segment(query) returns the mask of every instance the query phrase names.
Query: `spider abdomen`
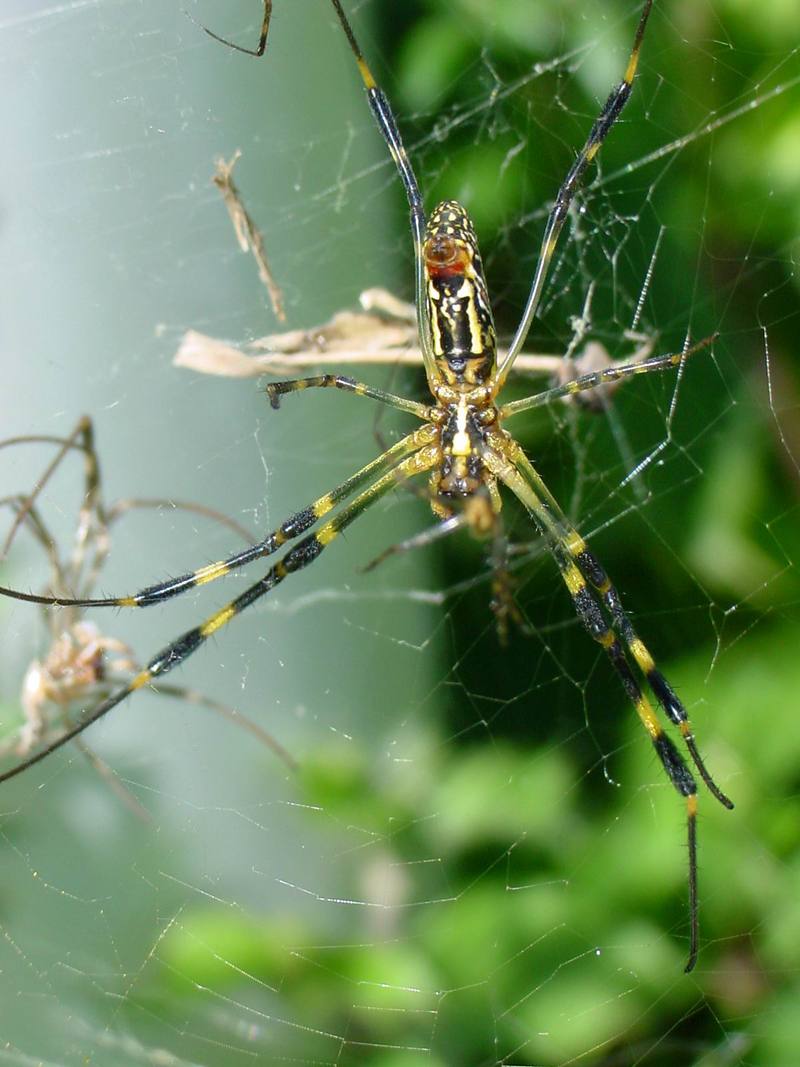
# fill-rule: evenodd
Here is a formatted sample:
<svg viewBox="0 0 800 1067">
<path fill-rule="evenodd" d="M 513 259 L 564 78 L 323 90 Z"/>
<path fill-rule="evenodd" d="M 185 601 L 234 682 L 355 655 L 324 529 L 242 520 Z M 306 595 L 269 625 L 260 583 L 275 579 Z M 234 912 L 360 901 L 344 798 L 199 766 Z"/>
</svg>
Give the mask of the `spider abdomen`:
<svg viewBox="0 0 800 1067">
<path fill-rule="evenodd" d="M 466 210 L 456 201 L 444 201 L 435 208 L 428 221 L 423 249 L 426 283 L 426 298 L 434 357 L 445 381 L 452 385 L 478 386 L 492 377 L 496 364 L 496 334 L 474 227 Z"/>
</svg>

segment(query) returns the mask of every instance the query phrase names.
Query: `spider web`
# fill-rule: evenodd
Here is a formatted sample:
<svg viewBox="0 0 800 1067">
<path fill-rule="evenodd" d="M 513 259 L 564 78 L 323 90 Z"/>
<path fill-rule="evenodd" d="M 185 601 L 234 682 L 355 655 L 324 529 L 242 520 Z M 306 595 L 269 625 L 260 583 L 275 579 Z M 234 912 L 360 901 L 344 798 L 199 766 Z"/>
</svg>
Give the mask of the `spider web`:
<svg viewBox="0 0 800 1067">
<path fill-rule="evenodd" d="M 717 341 L 676 374 L 636 379 L 594 414 L 560 404 L 513 429 L 615 580 L 645 640 L 687 703 L 709 765 L 738 804 L 731 815 L 700 794 L 702 950 L 696 972 L 683 976 L 687 931 L 683 813 L 602 654 L 580 629 L 554 566 L 518 509 L 506 507 L 517 603 L 529 628 L 498 644 L 485 549 L 462 535 L 358 573 L 383 548 L 432 523 L 424 502 L 399 492 L 361 521 L 318 563 L 220 634 L 175 679 L 252 716 L 294 754 L 295 774 L 232 725 L 192 705 L 142 692 L 91 730 L 90 740 L 151 818 L 137 821 L 76 750 L 66 749 L 2 788 L 0 799 L 0 1063 L 73 1065 L 412 1064 L 796 1065 L 798 854 L 795 702 L 798 577 L 796 363 L 800 68 L 797 13 L 777 0 L 760 3 L 756 20 L 732 0 L 693 5 L 657 0 L 632 101 L 568 223 L 529 348 L 555 354 L 595 339 L 615 358 L 630 357 L 644 336 L 665 352 L 718 331 Z M 7 1 L 0 16 L 4 158 L 2 193 L 3 434 L 68 434 L 83 412 L 94 418 L 106 495 L 201 501 L 263 532 L 375 455 L 376 413 L 366 401 L 325 393 L 289 397 L 276 415 L 254 384 L 190 375 L 170 363 L 185 328 L 240 341 L 277 329 L 252 263 L 238 252 L 211 175 L 215 157 L 243 149 L 236 179 L 264 237 L 294 327 L 318 324 L 376 284 L 410 297 L 411 261 L 402 192 L 375 132 L 347 50 L 324 2 L 277 3 L 268 56 L 259 63 L 214 44 L 174 5 L 145 0 Z M 474 211 L 502 332 L 513 331 L 532 272 L 547 203 L 629 52 L 637 4 L 439 1 L 397 12 L 367 0 L 349 5 L 367 52 L 396 107 L 427 201 L 457 195 Z M 234 547 L 227 531 L 165 507 L 121 523 L 97 593 L 126 593 L 220 557 Z M 91 617 L 144 659 L 256 579 L 257 569 L 159 609 Z M 18 721 L 21 678 L 46 641 L 41 617 L 31 605 L 0 601 L 3 721 Z M 66 462 L 41 499 L 55 541 L 69 545 L 82 490 L 80 464 Z M 259 3 L 201 4 L 189 14 L 240 42 L 256 41 Z M 0 454 L 2 493 L 31 489 L 50 453 L 24 446 Z M 48 579 L 41 551 L 20 533 L 4 570 L 6 584 L 38 590 Z M 367 381 L 421 396 L 416 373 L 364 367 Z M 376 432 L 393 439 L 405 423 L 384 415 Z M 515 381 L 515 396 L 542 386 Z"/>
</svg>

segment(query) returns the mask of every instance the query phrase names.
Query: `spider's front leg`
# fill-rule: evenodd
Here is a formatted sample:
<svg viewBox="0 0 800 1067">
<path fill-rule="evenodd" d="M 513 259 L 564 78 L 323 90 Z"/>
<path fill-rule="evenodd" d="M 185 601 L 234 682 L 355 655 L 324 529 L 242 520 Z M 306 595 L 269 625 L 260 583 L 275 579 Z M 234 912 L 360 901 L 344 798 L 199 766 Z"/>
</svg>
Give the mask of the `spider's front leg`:
<svg viewBox="0 0 800 1067">
<path fill-rule="evenodd" d="M 279 409 L 282 395 L 311 388 L 334 388 L 372 399 L 425 420 L 429 418 L 429 407 L 403 397 L 374 388 L 349 376 L 328 374 L 268 383 L 265 389 L 273 409 Z"/>
<path fill-rule="evenodd" d="M 336 487 L 312 503 L 296 512 L 262 540 L 225 558 L 165 582 L 143 588 L 134 594 L 120 597 L 92 598 L 40 595 L 0 586 L 0 594 L 18 600 L 53 606 L 99 607 L 145 607 L 170 599 L 198 586 L 210 583 L 247 564 L 271 555 L 306 532 L 318 521 L 374 478 L 379 477 L 400 463 L 403 457 L 429 444 L 435 435 L 433 427 L 425 425 L 398 442 Z"/>
<path fill-rule="evenodd" d="M 255 583 L 221 609 L 215 612 L 202 623 L 187 631 L 156 654 L 129 682 L 87 713 L 43 749 L 0 775 L 0 783 L 14 777 L 39 762 L 77 736 L 133 693 L 155 682 L 183 662 L 212 636 L 254 603 L 270 592 L 290 575 L 313 563 L 340 533 L 370 507 L 400 483 L 432 468 L 440 462 L 440 451 L 435 443 L 420 448 L 373 482 L 340 511 L 311 534 L 299 541 Z"/>
</svg>

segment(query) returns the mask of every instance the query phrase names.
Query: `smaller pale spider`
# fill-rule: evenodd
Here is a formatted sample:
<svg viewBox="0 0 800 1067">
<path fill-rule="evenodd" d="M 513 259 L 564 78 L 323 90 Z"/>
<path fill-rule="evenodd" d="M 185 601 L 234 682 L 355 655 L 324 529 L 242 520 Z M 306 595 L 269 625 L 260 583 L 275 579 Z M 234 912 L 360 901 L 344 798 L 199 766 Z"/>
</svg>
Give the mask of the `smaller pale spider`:
<svg viewBox="0 0 800 1067">
<path fill-rule="evenodd" d="M 13 519 L 0 551 L 5 558 L 21 529 L 27 532 L 46 554 L 50 575 L 46 593 L 55 597 L 79 590 L 89 595 L 102 570 L 110 549 L 112 528 L 123 517 L 137 510 L 165 509 L 183 511 L 227 527 L 248 544 L 253 536 L 234 520 L 200 504 L 149 499 L 120 499 L 106 507 L 102 499 L 99 464 L 91 421 L 84 416 L 69 437 L 30 435 L 0 441 L 0 450 L 27 445 L 59 446 L 32 491 L 0 498 L 0 507 L 11 511 Z M 40 746 L 58 745 L 75 724 L 75 712 L 103 700 L 142 671 L 129 645 L 104 633 L 74 605 L 60 612 L 44 613 L 49 642 L 43 656 L 31 661 L 23 678 L 20 699 L 24 720 L 0 739 L 0 758 L 12 755 L 25 759 Z M 84 480 L 72 543 L 61 549 L 44 518 L 38 502 L 45 486 L 68 455 L 78 453 L 84 457 Z M 291 756 L 269 733 L 240 712 L 189 688 L 160 684 L 153 690 L 211 710 L 254 735 L 293 769 L 295 764 Z M 74 736 L 74 743 L 120 798 L 138 817 L 149 818 L 146 811 L 110 768 L 80 737 Z"/>
</svg>

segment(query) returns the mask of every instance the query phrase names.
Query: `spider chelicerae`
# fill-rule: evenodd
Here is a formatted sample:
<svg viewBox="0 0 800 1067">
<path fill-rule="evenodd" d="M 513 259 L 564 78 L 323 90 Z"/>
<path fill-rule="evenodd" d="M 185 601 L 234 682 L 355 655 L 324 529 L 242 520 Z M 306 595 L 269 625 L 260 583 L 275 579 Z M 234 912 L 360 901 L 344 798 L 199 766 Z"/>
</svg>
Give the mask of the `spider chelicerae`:
<svg viewBox="0 0 800 1067">
<path fill-rule="evenodd" d="M 697 843 L 696 838 L 697 786 L 689 766 L 663 727 L 642 685 L 644 680 L 669 721 L 676 725 L 696 771 L 714 796 L 727 808 L 734 806 L 713 781 L 698 752 L 685 707 L 660 671 L 635 629 L 610 578 L 553 497 L 521 447 L 503 427 L 508 419 L 538 406 L 638 374 L 676 367 L 711 338 L 684 350 L 590 373 L 525 398 L 501 404 L 497 400 L 532 325 L 562 227 L 581 181 L 629 97 L 653 0 L 644 2 L 624 77 L 609 95 L 559 190 L 545 227 L 541 248 L 524 313 L 504 357 L 498 361 L 495 329 L 474 228 L 466 210 L 453 199 L 438 204 L 428 217 L 388 99 L 374 78 L 339 0 L 330 0 L 360 72 L 372 113 L 397 169 L 408 199 L 415 260 L 415 293 L 420 346 L 431 402 L 426 404 L 392 394 L 344 376 L 329 374 L 268 384 L 267 392 L 274 409 L 285 394 L 309 388 L 334 388 L 370 398 L 419 419 L 421 425 L 319 499 L 293 514 L 262 540 L 219 561 L 127 596 L 98 598 L 36 595 L 0 587 L 2 594 L 41 604 L 87 607 L 143 607 L 162 602 L 276 552 L 296 541 L 262 578 L 221 609 L 165 647 L 125 685 L 86 711 L 57 737 L 1 775 L 0 783 L 22 772 L 74 738 L 135 691 L 155 682 L 197 650 L 207 639 L 291 575 L 312 563 L 335 538 L 389 491 L 424 474 L 430 506 L 440 523 L 430 535 L 463 527 L 487 538 L 498 533 L 503 485 L 524 505 L 552 554 L 583 625 L 605 651 L 652 742 L 668 778 L 686 802 L 689 866 L 690 945 L 686 971 L 695 966 L 698 948 Z M 260 56 L 265 51 L 273 3 L 266 0 L 258 48 L 248 50 L 207 32 L 237 50 Z"/>
</svg>

